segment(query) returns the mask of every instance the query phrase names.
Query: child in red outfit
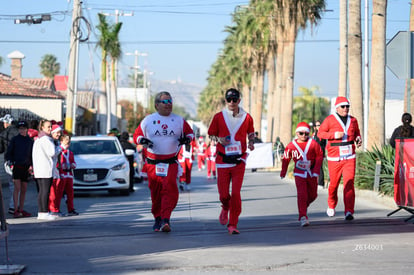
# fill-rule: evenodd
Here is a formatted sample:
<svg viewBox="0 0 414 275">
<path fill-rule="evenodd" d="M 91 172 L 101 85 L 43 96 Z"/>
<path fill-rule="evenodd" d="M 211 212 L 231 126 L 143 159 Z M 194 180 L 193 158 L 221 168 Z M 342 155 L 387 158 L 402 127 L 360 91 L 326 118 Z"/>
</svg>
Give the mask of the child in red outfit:
<svg viewBox="0 0 414 275">
<path fill-rule="evenodd" d="M 297 192 L 297 201 L 299 213 L 299 219 L 302 227 L 310 225 L 307 214 L 307 207 L 317 198 L 317 180 L 323 160 L 323 153 L 319 144 L 313 139 L 309 137 L 310 128 L 308 124 L 304 122 L 300 122 L 297 126 L 296 132 L 297 138 L 291 142 L 286 146 L 282 162 L 282 168 L 280 176 L 283 179 L 286 175 L 289 163 L 292 158 L 295 163 L 294 173 Z"/>
<path fill-rule="evenodd" d="M 62 151 L 58 157 L 57 168 L 58 169 L 60 178 L 59 181 L 54 199 L 50 203 L 51 211 L 60 213 L 60 205 L 64 192 L 66 193 L 66 199 L 68 214 L 70 216 L 78 215 L 79 213 L 75 211 L 74 206 L 73 174 L 72 169 L 76 169 L 76 163 L 74 159 L 74 154 L 69 150 L 70 142 L 70 136 L 64 133 L 60 138 L 61 145 Z"/>
<path fill-rule="evenodd" d="M 216 179 L 216 161 L 215 163 L 217 153 L 216 148 L 216 142 L 215 140 L 211 140 L 210 144 L 208 146 L 206 152 L 207 158 L 207 178 L 209 179 L 213 178 Z"/>
</svg>

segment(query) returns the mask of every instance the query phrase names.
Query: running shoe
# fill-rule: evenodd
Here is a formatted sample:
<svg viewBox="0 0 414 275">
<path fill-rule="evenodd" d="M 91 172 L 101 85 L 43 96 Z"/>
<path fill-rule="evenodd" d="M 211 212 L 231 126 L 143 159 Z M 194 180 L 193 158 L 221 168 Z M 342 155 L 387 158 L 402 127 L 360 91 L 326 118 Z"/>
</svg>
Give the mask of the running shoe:
<svg viewBox="0 0 414 275">
<path fill-rule="evenodd" d="M 228 212 L 230 211 L 223 209 L 225 208 L 222 208 L 219 218 L 219 220 L 220 224 L 225 225 L 228 223 Z"/>
<path fill-rule="evenodd" d="M 300 220 L 301 226 L 304 227 L 309 226 L 310 224 L 308 218 L 306 216 L 302 216 Z"/>
<path fill-rule="evenodd" d="M 348 211 L 345 216 L 345 220 L 350 221 L 354 219 L 353 215 L 352 214 L 350 211 Z"/>
<path fill-rule="evenodd" d="M 334 217 L 335 215 L 335 209 L 331 208 L 327 208 L 327 211 L 326 212 L 329 217 Z"/>
<path fill-rule="evenodd" d="M 235 234 L 240 234 L 239 230 L 234 226 L 229 226 L 228 229 L 228 233 L 232 235 Z"/>
<path fill-rule="evenodd" d="M 153 231 L 155 232 L 159 232 L 161 228 L 161 217 L 156 217 L 155 220 L 155 222 L 153 226 Z"/>
<path fill-rule="evenodd" d="M 163 219 L 161 226 L 161 231 L 164 232 L 169 232 L 171 231 L 170 222 L 169 224 L 169 219 L 165 218 L 166 219 Z"/>
</svg>

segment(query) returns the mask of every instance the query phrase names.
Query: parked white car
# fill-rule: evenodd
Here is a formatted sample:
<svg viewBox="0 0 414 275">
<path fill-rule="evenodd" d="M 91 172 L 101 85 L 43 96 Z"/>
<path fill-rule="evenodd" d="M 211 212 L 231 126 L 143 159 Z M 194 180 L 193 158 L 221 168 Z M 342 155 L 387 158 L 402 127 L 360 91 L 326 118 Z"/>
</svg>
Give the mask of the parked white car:
<svg viewBox="0 0 414 275">
<path fill-rule="evenodd" d="M 85 191 L 91 191 L 106 190 L 110 192 L 118 190 L 123 195 L 129 195 L 129 164 L 119 141 L 117 137 L 107 136 L 76 136 L 71 139 L 70 149 L 74 154 L 75 159 L 77 166 L 74 170 L 74 192 Z"/>
</svg>

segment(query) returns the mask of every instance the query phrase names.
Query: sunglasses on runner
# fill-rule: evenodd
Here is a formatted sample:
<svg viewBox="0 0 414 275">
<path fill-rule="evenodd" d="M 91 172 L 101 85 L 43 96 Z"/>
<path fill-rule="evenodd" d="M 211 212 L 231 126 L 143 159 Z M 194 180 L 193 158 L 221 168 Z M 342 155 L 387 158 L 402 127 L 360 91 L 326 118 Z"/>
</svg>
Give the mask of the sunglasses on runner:
<svg viewBox="0 0 414 275">
<path fill-rule="evenodd" d="M 159 100 L 160 103 L 167 104 L 172 104 L 173 100 L 172 102 L 172 99 L 165 99 L 163 100 Z"/>
<path fill-rule="evenodd" d="M 234 103 L 238 103 L 236 102 L 240 99 L 239 98 L 231 97 L 227 98 L 226 97 L 226 101 L 229 103 L 233 101 Z"/>
<path fill-rule="evenodd" d="M 351 105 L 343 105 L 339 107 L 343 108 L 341 109 L 348 108 L 349 110 L 350 106 Z"/>
<path fill-rule="evenodd" d="M 308 136 L 309 136 L 309 133 L 307 132 L 298 132 L 298 135 L 303 136 L 303 135 Z"/>
</svg>

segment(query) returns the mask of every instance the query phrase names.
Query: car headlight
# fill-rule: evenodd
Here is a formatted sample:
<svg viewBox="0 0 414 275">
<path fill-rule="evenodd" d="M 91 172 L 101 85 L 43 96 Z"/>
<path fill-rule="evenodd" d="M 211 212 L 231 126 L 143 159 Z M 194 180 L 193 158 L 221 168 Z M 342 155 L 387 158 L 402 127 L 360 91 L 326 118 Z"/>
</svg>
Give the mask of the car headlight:
<svg viewBox="0 0 414 275">
<path fill-rule="evenodd" d="M 117 165 L 116 165 L 110 169 L 117 171 L 118 170 L 122 170 L 126 168 L 126 163 L 122 163 Z"/>
</svg>

